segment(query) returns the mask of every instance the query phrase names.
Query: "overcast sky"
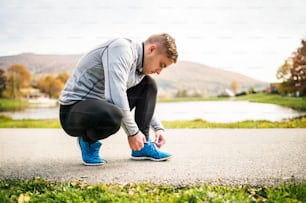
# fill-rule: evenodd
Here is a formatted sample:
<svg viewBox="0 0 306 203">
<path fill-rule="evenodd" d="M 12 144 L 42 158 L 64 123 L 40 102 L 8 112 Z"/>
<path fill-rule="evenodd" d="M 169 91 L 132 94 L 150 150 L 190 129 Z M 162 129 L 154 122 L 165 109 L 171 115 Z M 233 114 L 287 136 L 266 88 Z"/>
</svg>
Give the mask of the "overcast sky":
<svg viewBox="0 0 306 203">
<path fill-rule="evenodd" d="M 176 39 L 179 53 L 179 60 L 184 60 L 196 62 L 219 68 L 237 72 L 268 82 L 276 81 L 275 72 L 288 56 L 300 46 L 300 40 L 306 37 L 306 0 L 300 0 L 168 0 L 88 0 L 84 1 L 66 0 L 0 0 L 0 56 L 11 55 L 29 52 L 40 54 L 82 54 L 106 40 L 116 37 L 128 37 L 136 40 L 143 41 L 151 34 L 167 32 Z"/>
</svg>

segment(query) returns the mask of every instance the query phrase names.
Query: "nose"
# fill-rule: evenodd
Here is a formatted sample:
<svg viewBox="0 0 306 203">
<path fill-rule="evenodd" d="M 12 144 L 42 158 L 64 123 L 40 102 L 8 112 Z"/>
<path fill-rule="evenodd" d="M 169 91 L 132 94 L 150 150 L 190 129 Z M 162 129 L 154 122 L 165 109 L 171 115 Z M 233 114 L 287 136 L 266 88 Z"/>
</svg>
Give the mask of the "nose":
<svg viewBox="0 0 306 203">
<path fill-rule="evenodd" d="M 155 72 L 159 75 L 162 71 L 162 69 L 159 69 Z"/>
</svg>

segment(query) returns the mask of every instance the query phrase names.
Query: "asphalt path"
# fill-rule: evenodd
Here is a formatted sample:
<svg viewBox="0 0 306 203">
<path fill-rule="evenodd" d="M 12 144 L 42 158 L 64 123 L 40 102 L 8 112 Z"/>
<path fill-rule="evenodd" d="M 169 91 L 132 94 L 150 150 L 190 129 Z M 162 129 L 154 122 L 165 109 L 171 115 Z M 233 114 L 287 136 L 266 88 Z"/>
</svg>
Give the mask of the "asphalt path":
<svg viewBox="0 0 306 203">
<path fill-rule="evenodd" d="M 306 180 L 306 129 L 171 129 L 167 130 L 167 145 L 162 149 L 174 155 L 172 159 L 164 162 L 136 161 L 130 159 L 130 151 L 125 134 L 122 130 L 102 142 L 101 156 L 110 162 L 102 166 L 82 166 L 80 151 L 76 139 L 67 135 L 60 129 L 0 129 L 0 180 L 9 179 L 26 179 L 41 178 L 53 181 L 69 181 L 78 180 L 93 183 L 117 183 L 122 184 L 140 182 L 163 183 L 176 185 L 197 184 L 209 182 L 215 184 L 238 185 L 244 184 L 257 185 L 274 185 L 286 182 L 302 182 Z"/>
</svg>

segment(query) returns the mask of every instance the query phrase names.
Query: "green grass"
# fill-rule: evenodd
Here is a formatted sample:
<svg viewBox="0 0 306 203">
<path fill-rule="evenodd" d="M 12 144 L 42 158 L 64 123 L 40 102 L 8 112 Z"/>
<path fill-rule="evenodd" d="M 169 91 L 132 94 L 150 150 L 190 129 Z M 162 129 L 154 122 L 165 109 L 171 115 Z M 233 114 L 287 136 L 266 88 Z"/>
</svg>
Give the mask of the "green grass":
<svg viewBox="0 0 306 203">
<path fill-rule="evenodd" d="M 306 117 L 302 117 L 298 118 L 285 121 L 278 122 L 264 121 L 266 120 L 259 121 L 255 121 L 249 120 L 240 122 L 226 123 L 217 123 L 209 122 L 199 119 L 188 121 L 164 121 L 162 122 L 165 128 L 306 128 Z M 29 119 L 21 120 L 13 120 L 4 116 L 0 117 L 0 128 L 60 128 L 60 123 L 58 119 L 44 120 L 33 120 Z"/>
<path fill-rule="evenodd" d="M 10 118 L 6 118 L 0 115 L 0 128 L 60 128 L 60 123 L 58 119 L 54 119 L 38 120 L 31 119 L 17 120 L 13 120 Z"/>
<path fill-rule="evenodd" d="M 269 94 L 260 93 L 256 94 L 252 94 L 235 98 L 235 100 L 247 100 L 251 102 L 266 103 L 275 104 L 295 109 L 295 110 L 306 111 L 306 97 L 291 97 L 283 96 L 275 94 Z"/>
<path fill-rule="evenodd" d="M 306 97 L 290 97 L 274 94 L 258 93 L 256 94 L 252 94 L 231 98 L 224 97 L 222 98 L 213 97 L 209 98 L 183 98 L 163 99 L 159 99 L 158 102 L 178 102 L 199 101 L 229 101 L 227 100 L 236 101 L 246 101 L 262 103 L 267 103 L 280 105 L 286 107 L 292 108 L 296 110 L 302 111 L 306 111 Z"/>
<path fill-rule="evenodd" d="M 248 120 L 239 122 L 224 123 L 208 122 L 201 119 L 197 119 L 189 121 L 164 121 L 163 123 L 166 129 L 167 128 L 306 128 L 306 117 L 299 117 L 301 118 L 297 118 L 286 121 L 276 122 L 269 121 L 263 120 L 256 121 L 252 120 Z"/>
<path fill-rule="evenodd" d="M 29 103 L 27 101 L 23 100 L 4 99 L 0 99 L 0 112 L 9 111 L 15 111 L 24 109 L 28 107 L 29 105 Z"/>
<path fill-rule="evenodd" d="M 76 181 L 70 182 L 52 182 L 40 179 L 34 179 L 29 181 L 17 180 L 6 180 L 0 182 L 0 202 L 87 202 L 164 202 L 166 203 L 177 202 L 245 202 L 306 202 L 306 183 L 286 185 L 286 184 L 273 187 L 261 186 L 254 187 L 246 185 L 240 186 L 227 186 L 207 184 L 187 186 L 177 186 L 162 184 L 141 183 L 127 184 L 88 184 L 85 182 Z"/>
</svg>

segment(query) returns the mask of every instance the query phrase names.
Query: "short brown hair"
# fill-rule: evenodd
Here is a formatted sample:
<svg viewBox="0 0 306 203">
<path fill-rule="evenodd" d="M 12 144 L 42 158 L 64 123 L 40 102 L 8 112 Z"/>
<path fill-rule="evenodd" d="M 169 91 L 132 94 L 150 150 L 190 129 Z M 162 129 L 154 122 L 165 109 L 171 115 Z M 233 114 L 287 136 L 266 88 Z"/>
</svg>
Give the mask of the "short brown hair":
<svg viewBox="0 0 306 203">
<path fill-rule="evenodd" d="M 165 52 L 168 58 L 172 60 L 175 64 L 176 63 L 178 56 L 177 49 L 175 41 L 175 39 L 170 36 L 170 35 L 166 33 L 161 33 L 163 34 L 156 34 L 149 37 L 145 42 L 146 43 L 157 44 L 159 48 L 160 47 L 162 48 L 162 52 Z"/>
</svg>

